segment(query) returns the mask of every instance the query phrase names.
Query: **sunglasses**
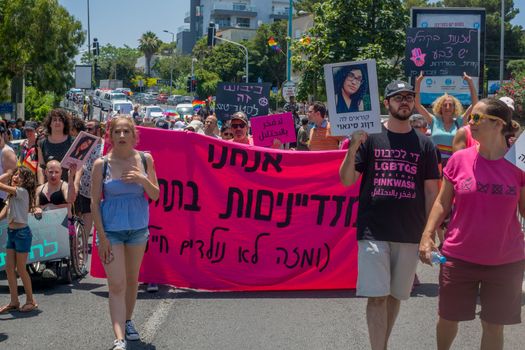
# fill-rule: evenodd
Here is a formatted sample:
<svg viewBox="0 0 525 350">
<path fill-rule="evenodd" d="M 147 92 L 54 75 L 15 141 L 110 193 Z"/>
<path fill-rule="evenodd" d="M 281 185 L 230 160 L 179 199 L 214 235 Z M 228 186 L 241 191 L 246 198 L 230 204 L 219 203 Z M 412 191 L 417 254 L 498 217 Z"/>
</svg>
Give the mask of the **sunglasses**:
<svg viewBox="0 0 525 350">
<path fill-rule="evenodd" d="M 231 128 L 236 129 L 242 129 L 246 127 L 246 124 L 231 124 Z"/>
<path fill-rule="evenodd" d="M 415 99 L 414 95 L 396 95 L 392 97 L 391 98 L 391 99 L 398 103 L 401 103 L 403 100 L 410 103 L 411 101 L 412 103 Z"/>
<path fill-rule="evenodd" d="M 233 137 L 234 136 L 233 133 L 223 133 L 223 136 L 229 137 Z"/>
<path fill-rule="evenodd" d="M 490 115 L 481 113 L 473 113 L 468 116 L 468 121 L 469 123 L 472 121 L 474 125 L 478 125 L 481 121 L 482 119 L 497 120 L 501 121 L 503 124 L 504 125 L 508 124 L 500 118 L 495 116 Z"/>
</svg>

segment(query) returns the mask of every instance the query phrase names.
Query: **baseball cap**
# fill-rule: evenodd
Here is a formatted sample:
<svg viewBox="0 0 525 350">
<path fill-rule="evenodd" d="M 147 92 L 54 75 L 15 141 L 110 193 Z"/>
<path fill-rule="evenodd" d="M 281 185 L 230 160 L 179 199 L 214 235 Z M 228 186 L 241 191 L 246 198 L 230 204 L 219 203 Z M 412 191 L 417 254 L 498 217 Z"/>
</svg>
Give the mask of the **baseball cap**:
<svg viewBox="0 0 525 350">
<path fill-rule="evenodd" d="M 158 121 L 157 119 L 156 126 L 157 128 L 168 129 L 169 129 L 169 122 L 163 119 L 159 119 Z"/>
<path fill-rule="evenodd" d="M 27 121 L 24 126 L 23 129 L 26 130 L 36 130 L 37 127 L 37 123 L 32 121 Z"/>
<path fill-rule="evenodd" d="M 501 97 L 500 96 L 499 100 L 505 103 L 508 107 L 514 111 L 515 109 L 514 104 L 514 100 L 512 98 L 505 96 Z"/>
<path fill-rule="evenodd" d="M 409 92 L 413 94 L 415 94 L 414 89 L 410 84 L 404 81 L 400 80 L 395 80 L 390 83 L 389 83 L 385 89 L 385 98 L 388 98 L 399 93 L 404 92 Z"/>
<path fill-rule="evenodd" d="M 244 122 L 246 124 L 248 124 L 248 119 L 244 112 L 236 112 L 231 116 L 231 120 L 240 120 Z"/>
</svg>

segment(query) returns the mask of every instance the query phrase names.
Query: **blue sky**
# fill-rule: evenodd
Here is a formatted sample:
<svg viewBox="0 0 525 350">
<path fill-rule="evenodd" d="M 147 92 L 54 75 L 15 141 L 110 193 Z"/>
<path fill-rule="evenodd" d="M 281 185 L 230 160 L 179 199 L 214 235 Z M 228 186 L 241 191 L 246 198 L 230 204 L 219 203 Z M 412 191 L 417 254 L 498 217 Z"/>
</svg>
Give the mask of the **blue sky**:
<svg viewBox="0 0 525 350">
<path fill-rule="evenodd" d="M 179 27 L 184 25 L 184 17 L 190 6 L 190 0 L 90 0 L 90 18 L 91 38 L 97 37 L 101 45 L 109 43 L 118 47 L 125 44 L 131 47 L 137 47 L 140 36 L 147 31 L 153 31 L 163 41 L 171 41 L 171 35 L 162 31 L 167 30 L 177 33 Z M 87 31 L 87 0 L 59 0 L 60 4 L 64 6 L 72 15 L 82 22 L 83 26 Z M 512 23 L 525 27 L 525 6 Z M 518 8 L 518 3 L 525 2 L 525 0 L 514 0 L 515 8 Z M 87 50 L 87 41 L 85 45 Z"/>
</svg>

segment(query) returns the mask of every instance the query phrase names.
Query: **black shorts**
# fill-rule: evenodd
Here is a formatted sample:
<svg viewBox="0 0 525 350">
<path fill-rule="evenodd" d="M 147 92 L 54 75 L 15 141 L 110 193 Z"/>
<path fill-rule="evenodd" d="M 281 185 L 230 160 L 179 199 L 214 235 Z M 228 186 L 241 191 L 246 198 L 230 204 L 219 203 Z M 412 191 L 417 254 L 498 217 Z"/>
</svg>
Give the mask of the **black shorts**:
<svg viewBox="0 0 525 350">
<path fill-rule="evenodd" d="M 86 214 L 91 213 L 91 199 L 79 194 L 75 202 L 75 208 L 77 213 L 80 214 Z"/>
</svg>

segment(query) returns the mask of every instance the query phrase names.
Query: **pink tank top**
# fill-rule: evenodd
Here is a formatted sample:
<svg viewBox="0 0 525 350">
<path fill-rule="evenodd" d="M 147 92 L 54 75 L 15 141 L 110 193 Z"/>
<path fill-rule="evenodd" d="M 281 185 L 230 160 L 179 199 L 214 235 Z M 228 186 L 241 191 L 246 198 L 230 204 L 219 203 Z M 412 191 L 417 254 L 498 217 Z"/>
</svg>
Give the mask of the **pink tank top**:
<svg viewBox="0 0 525 350">
<path fill-rule="evenodd" d="M 465 130 L 466 136 L 466 148 L 471 148 L 469 147 L 475 146 L 479 144 L 479 142 L 475 140 L 472 136 L 472 131 L 471 133 L 470 125 L 467 125 L 462 128 Z"/>
</svg>

